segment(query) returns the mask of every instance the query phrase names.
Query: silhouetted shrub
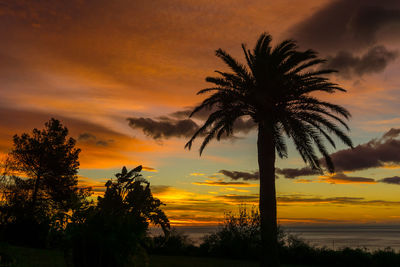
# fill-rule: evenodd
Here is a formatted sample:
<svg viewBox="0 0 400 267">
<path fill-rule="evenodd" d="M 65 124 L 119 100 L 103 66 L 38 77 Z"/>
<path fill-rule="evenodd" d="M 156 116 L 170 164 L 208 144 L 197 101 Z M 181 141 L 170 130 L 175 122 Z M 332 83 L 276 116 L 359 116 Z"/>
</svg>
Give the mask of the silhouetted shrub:
<svg viewBox="0 0 400 267">
<path fill-rule="evenodd" d="M 278 243 L 281 262 L 285 264 L 295 264 L 311 266 L 330 266 L 361 267 L 400 266 L 400 254 L 389 248 L 382 250 L 371 252 L 366 249 L 356 248 L 344 248 L 336 250 L 329 249 L 325 247 L 318 247 L 312 246 L 304 240 L 294 235 L 288 234 L 279 229 Z M 243 259 L 253 260 L 258 259 L 261 249 L 260 240 L 259 215 L 255 209 L 249 211 L 244 207 L 240 207 L 238 214 L 231 213 L 227 213 L 223 223 L 216 232 L 210 235 L 206 236 L 200 246 L 200 255 L 208 256 Z"/>
<path fill-rule="evenodd" d="M 150 185 L 139 173 L 143 167 L 139 166 L 129 172 L 124 166 L 122 172 L 115 175 L 117 179 L 110 179 L 106 184 L 106 191 L 103 197 L 99 197 L 96 206 L 90 206 L 80 211 L 75 217 L 73 222 L 68 225 L 67 232 L 70 248 L 66 255 L 67 261 L 77 267 L 94 266 L 102 267 L 111 266 L 144 266 L 148 263 L 147 254 L 143 247 L 149 223 L 153 223 L 161 226 L 167 234 L 170 226 L 168 219 L 160 207 L 162 205 L 161 201 L 153 197 L 150 190 Z"/>
<path fill-rule="evenodd" d="M 356 248 L 343 248 L 336 250 L 329 249 L 325 247 L 320 248 L 312 246 L 300 238 L 299 237 L 287 235 L 285 245 L 281 247 L 280 256 L 283 263 L 290 264 L 299 264 L 315 266 L 333 266 L 356 267 L 400 266 L 400 254 L 395 252 L 389 248 L 382 250 L 371 252 L 366 249 Z"/>
<path fill-rule="evenodd" d="M 257 210 L 253 208 L 249 211 L 246 207 L 241 206 L 237 214 L 230 212 L 226 213 L 225 216 L 224 221 L 217 231 L 210 235 L 206 236 L 200 246 L 200 250 L 204 254 L 212 256 L 225 257 L 240 259 L 250 258 L 251 259 L 257 259 L 259 256 L 261 243 L 260 224 L 260 216 Z"/>
<path fill-rule="evenodd" d="M 69 225 L 68 229 L 70 236 L 72 259 L 73 265 L 77 267 L 92 266 L 135 266 L 134 263 L 139 261 L 134 258 L 139 253 L 143 253 L 139 243 L 144 237 L 148 226 L 144 218 L 133 216 L 129 214 L 123 214 L 112 216 L 105 214 L 98 210 L 94 209 L 89 211 L 85 223 L 79 224 Z M 145 261 L 147 259 L 144 258 L 139 260 Z"/>
<path fill-rule="evenodd" d="M 172 228 L 168 235 L 160 235 L 150 238 L 147 249 L 148 249 L 149 253 L 157 254 L 174 255 L 189 255 L 193 256 L 198 255 L 198 247 L 194 246 L 192 240 L 190 240 L 188 236 L 183 233 L 179 232 L 174 228 Z"/>
</svg>

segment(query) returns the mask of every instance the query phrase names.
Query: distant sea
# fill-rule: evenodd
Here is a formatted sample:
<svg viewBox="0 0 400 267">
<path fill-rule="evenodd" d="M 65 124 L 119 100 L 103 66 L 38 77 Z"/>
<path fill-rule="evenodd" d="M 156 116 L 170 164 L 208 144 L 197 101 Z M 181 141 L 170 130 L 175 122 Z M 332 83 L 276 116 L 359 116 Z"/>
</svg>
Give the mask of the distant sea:
<svg viewBox="0 0 400 267">
<path fill-rule="evenodd" d="M 400 225 L 334 225 L 325 225 L 295 226 L 291 225 L 282 227 L 285 232 L 295 235 L 308 242 L 309 244 L 320 247 L 325 246 L 332 249 L 338 249 L 343 247 L 360 248 L 366 248 L 372 251 L 375 250 L 390 247 L 399 252 L 400 250 Z M 215 226 L 195 226 L 191 227 L 176 227 L 177 230 L 187 235 L 195 244 L 199 244 L 205 235 L 215 232 L 218 228 Z M 160 229 L 153 229 L 151 229 L 151 234 L 157 234 L 161 233 Z"/>
</svg>

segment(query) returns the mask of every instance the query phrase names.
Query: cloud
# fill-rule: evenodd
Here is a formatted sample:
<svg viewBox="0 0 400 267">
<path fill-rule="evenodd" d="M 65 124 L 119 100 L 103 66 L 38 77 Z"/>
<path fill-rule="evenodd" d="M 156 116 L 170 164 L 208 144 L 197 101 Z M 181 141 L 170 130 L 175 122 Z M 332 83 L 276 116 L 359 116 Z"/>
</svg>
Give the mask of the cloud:
<svg viewBox="0 0 400 267">
<path fill-rule="evenodd" d="M 96 138 L 93 134 L 87 133 L 83 133 L 79 135 L 77 139 L 79 140 L 77 141 L 85 141 L 92 140 L 96 140 Z"/>
<path fill-rule="evenodd" d="M 331 175 L 319 176 L 318 179 L 298 179 L 294 180 L 294 183 L 320 183 L 339 184 L 375 184 L 378 182 L 372 178 L 361 177 L 353 176 L 348 176 L 343 173 L 336 173 Z"/>
<path fill-rule="evenodd" d="M 191 118 L 188 117 L 193 109 L 194 108 L 188 108 L 183 110 L 172 113 L 167 116 L 163 116 L 156 118 L 133 117 L 127 118 L 130 127 L 134 129 L 142 130 L 144 134 L 154 139 L 155 140 L 168 139 L 172 137 L 183 138 L 187 138 L 192 137 L 195 132 L 199 129 L 199 125 L 194 119 L 202 121 L 206 120 L 213 110 L 204 109 Z M 256 124 L 250 119 L 238 118 L 234 124 L 234 133 L 247 133 L 256 128 Z M 200 136 L 204 136 L 207 134 L 205 133 Z M 229 137 L 234 139 L 234 136 Z"/>
<path fill-rule="evenodd" d="M 342 220 L 323 218 L 313 218 L 293 217 L 279 217 L 279 223 L 289 224 L 293 224 L 297 225 L 302 224 L 309 226 L 310 223 L 315 224 L 326 224 L 324 225 L 331 224 L 346 223 L 346 224 L 350 223 L 354 223 L 354 220 L 349 220 L 351 219 L 346 220 Z"/>
<path fill-rule="evenodd" d="M 392 128 L 382 136 L 382 139 L 389 139 L 396 138 L 400 133 L 400 129 Z"/>
<path fill-rule="evenodd" d="M 215 186 L 224 186 L 241 187 L 255 187 L 259 185 L 255 184 L 252 184 L 244 182 L 231 182 L 217 181 L 213 181 L 207 180 L 203 182 L 193 182 L 192 184 L 198 185 Z"/>
<path fill-rule="evenodd" d="M 349 197 L 345 196 L 335 197 L 328 197 L 326 198 L 317 196 L 299 195 L 292 195 L 283 195 L 277 196 L 277 201 L 278 205 L 288 205 L 305 204 L 309 204 L 313 205 L 318 204 L 351 205 L 362 205 L 385 206 L 396 206 L 400 205 L 400 201 L 373 200 L 369 200 L 362 197 Z M 215 196 L 216 199 L 220 199 L 229 203 L 235 203 L 237 204 L 245 202 L 246 203 L 258 203 L 259 194 L 246 195 L 229 194 L 225 195 Z"/>
<path fill-rule="evenodd" d="M 243 179 L 244 180 L 258 180 L 259 178 L 259 173 L 258 171 L 252 172 L 233 171 L 224 170 L 220 170 L 219 172 L 233 180 Z"/>
<path fill-rule="evenodd" d="M 335 165 L 335 169 L 338 171 L 352 171 L 382 167 L 386 164 L 400 164 L 400 140 L 396 139 L 400 133 L 399 129 L 391 129 L 380 138 L 378 139 L 374 139 L 366 143 L 357 146 L 353 149 L 347 149 L 341 150 L 332 154 L 331 157 Z"/>
<path fill-rule="evenodd" d="M 331 154 L 331 157 L 337 172 L 354 171 L 362 170 L 372 168 L 377 168 L 384 167 L 388 165 L 400 165 L 400 140 L 398 138 L 400 134 L 400 129 L 393 128 L 383 134 L 381 138 L 377 139 L 373 139 L 366 143 L 358 145 L 352 149 L 344 149 Z M 277 169 L 277 173 L 284 174 L 286 178 L 295 178 L 305 176 L 316 175 L 307 167 L 299 169 Z M 325 162 L 321 158 L 320 162 L 324 166 Z"/>
<path fill-rule="evenodd" d="M 189 119 L 177 120 L 178 119 L 164 118 L 158 119 L 144 118 L 128 118 L 129 124 L 133 129 L 138 129 L 142 130 L 144 134 L 156 140 L 161 139 L 167 139 L 173 137 L 191 137 L 199 127 L 193 120 Z"/>
<path fill-rule="evenodd" d="M 342 50 L 349 51 L 361 50 L 373 46 L 378 42 L 394 38 L 400 34 L 400 28 L 395 26 L 400 24 L 400 3 L 395 0 L 388 0 L 384 1 L 376 0 L 338 0 L 331 2 L 292 28 L 290 31 L 294 36 L 296 40 L 299 40 L 301 45 L 308 48 L 312 48 L 330 53 Z"/>
<path fill-rule="evenodd" d="M 98 179 L 94 179 L 78 175 L 78 187 L 81 188 L 90 188 L 92 192 L 93 192 L 92 197 L 102 196 L 106 190 L 105 183 L 106 182 L 103 182 Z"/>
<path fill-rule="evenodd" d="M 379 181 L 383 183 L 392 184 L 400 185 L 400 177 L 398 176 L 393 176 L 395 177 L 390 177 L 384 178 L 380 180 Z"/>
<path fill-rule="evenodd" d="M 151 185 L 151 189 L 152 193 L 157 194 L 162 194 L 167 192 L 172 188 L 171 186 L 163 185 Z"/>
<path fill-rule="evenodd" d="M 151 172 L 158 172 L 158 170 L 154 168 L 146 166 L 142 166 L 142 170 L 144 171 Z"/>
<path fill-rule="evenodd" d="M 308 176 L 312 175 L 321 174 L 316 170 L 314 170 L 308 167 L 305 167 L 300 169 L 290 168 L 283 168 L 285 169 L 276 168 L 276 173 L 282 175 L 284 175 L 285 178 L 287 178 L 291 179 L 303 176 Z"/>
<path fill-rule="evenodd" d="M 296 183 L 303 183 L 307 184 L 308 183 L 312 183 L 316 181 L 309 179 L 297 179 L 293 182 Z"/>
<path fill-rule="evenodd" d="M 217 196 L 214 198 L 219 199 L 225 201 L 226 201 L 229 203 L 234 203 L 238 204 L 243 203 L 253 203 L 257 204 L 259 200 L 259 198 L 258 194 L 252 195 L 244 195 L 230 194 L 226 194 L 228 195 L 223 195 Z"/>
<path fill-rule="evenodd" d="M 97 169 L 118 167 L 119 168 L 123 165 L 128 165 L 151 164 L 138 157 L 127 154 L 130 152 L 143 152 L 153 150 L 151 146 L 137 139 L 110 129 L 102 125 L 74 118 L 69 118 L 63 115 L 33 110 L 15 109 L 4 107 L 0 107 L 0 153 L 7 153 L 12 146 L 12 138 L 14 134 L 30 133 L 33 128 L 42 129 L 47 121 L 53 117 L 61 121 L 62 124 L 68 128 L 70 136 L 78 140 L 76 146 L 82 150 L 79 156 L 80 167 L 84 169 L 89 168 L 97 168 Z M 96 144 L 96 140 L 115 140 L 112 142 L 107 142 L 107 146 Z M 96 133 L 96 139 L 91 139 L 93 134 L 84 134 L 86 133 Z M 84 141 L 79 141 L 79 136 L 83 134 Z"/>
<path fill-rule="evenodd" d="M 364 55 L 360 56 L 356 56 L 350 52 L 346 51 L 339 51 L 336 55 L 332 57 L 328 57 L 328 63 L 323 67 L 325 68 L 339 70 L 338 75 L 339 75 L 345 78 L 351 78 L 353 75 L 362 76 L 365 74 L 378 73 L 383 71 L 387 66 L 390 63 L 396 59 L 399 54 L 395 51 L 391 51 L 387 50 L 384 46 L 380 45 L 381 46 L 375 46 L 369 49 Z"/>
<path fill-rule="evenodd" d="M 322 176 L 319 177 L 319 181 L 328 182 L 326 183 L 335 184 L 376 184 L 377 182 L 373 179 L 372 178 L 360 177 L 348 176 L 343 173 L 335 173 L 334 175 Z"/>
<path fill-rule="evenodd" d="M 190 106 L 192 107 L 188 107 L 182 110 L 171 113 L 170 116 L 176 118 L 181 119 L 185 119 L 189 118 L 189 117 L 192 112 L 194 108 L 194 106 Z M 192 118 L 202 120 L 206 120 L 208 117 L 215 109 L 212 109 L 204 108 L 193 115 Z"/>
<path fill-rule="evenodd" d="M 305 167 L 300 169 L 290 168 L 286 168 L 282 169 L 278 168 L 275 169 L 276 173 L 277 174 L 284 175 L 285 178 L 287 178 L 291 179 L 296 178 L 300 176 L 306 176 L 319 174 L 321 173 L 308 167 Z M 246 180 L 259 180 L 259 171 L 250 172 L 238 171 L 220 170 L 219 172 L 226 176 L 227 177 L 233 180 L 237 180 L 241 179 Z"/>
<path fill-rule="evenodd" d="M 190 173 L 190 176 L 204 176 L 205 174 L 204 173 L 200 173 L 194 172 L 195 173 Z"/>
<path fill-rule="evenodd" d="M 110 144 L 114 142 L 115 141 L 111 139 L 107 140 L 99 139 L 94 135 L 90 133 L 83 133 L 79 135 L 77 139 L 82 142 L 93 143 L 98 146 L 102 146 L 106 147 L 110 145 Z"/>
<path fill-rule="evenodd" d="M 320 197 L 306 196 L 289 195 L 285 196 L 278 196 L 277 199 L 278 204 L 302 204 L 306 203 L 314 205 L 315 204 L 326 204 L 349 205 L 363 205 L 384 206 L 396 206 L 400 205 L 400 201 L 373 200 L 369 200 L 362 197 L 332 197 L 324 198 Z"/>
<path fill-rule="evenodd" d="M 338 74 L 345 78 L 367 74 L 382 72 L 397 56 L 397 52 L 388 50 L 383 44 L 394 41 L 399 41 L 398 37 L 400 33 L 400 3 L 395 0 L 388 0 L 384 1 L 376 0 L 336 0 L 329 3 L 321 8 L 313 14 L 296 25 L 289 30 L 290 37 L 298 41 L 302 47 L 315 49 L 329 59 L 327 67 L 339 70 Z M 360 51 L 364 54 L 359 55 Z"/>
</svg>

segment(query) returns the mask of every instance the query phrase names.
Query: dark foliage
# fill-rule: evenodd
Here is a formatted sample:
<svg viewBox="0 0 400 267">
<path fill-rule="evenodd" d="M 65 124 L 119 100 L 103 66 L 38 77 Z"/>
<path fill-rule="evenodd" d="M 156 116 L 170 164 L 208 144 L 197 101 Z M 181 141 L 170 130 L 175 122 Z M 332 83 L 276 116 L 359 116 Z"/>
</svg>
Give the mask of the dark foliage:
<svg viewBox="0 0 400 267">
<path fill-rule="evenodd" d="M 161 226 L 167 234 L 170 226 L 168 219 L 164 213 L 160 208 L 162 204 L 159 200 L 154 198 L 151 193 L 149 184 L 139 173 L 143 167 L 139 166 L 129 172 L 124 166 L 121 173 L 116 174 L 116 180 L 110 179 L 106 184 L 106 191 L 104 197 L 99 197 L 96 205 L 81 211 L 79 215 L 74 218 L 74 222 L 68 225 L 67 230 L 71 249 L 67 255 L 67 260 L 71 262 L 76 266 L 139 266 L 146 263 L 146 253 L 143 248 L 149 223 L 153 223 Z"/>
<path fill-rule="evenodd" d="M 149 238 L 147 248 L 149 252 L 154 254 L 173 255 L 198 256 L 199 252 L 198 247 L 194 246 L 192 240 L 190 240 L 188 236 L 180 232 L 174 228 L 172 228 L 168 235 L 161 235 Z"/>
<path fill-rule="evenodd" d="M 13 138 L 13 148 L 8 157 L 6 164 L 6 173 L 17 175 L 22 175 L 33 181 L 31 185 L 30 194 L 25 197 L 31 201 L 32 208 L 36 208 L 37 201 L 44 200 L 51 201 L 51 205 L 55 208 L 61 210 L 69 210 L 73 196 L 77 191 L 77 173 L 79 165 L 78 157 L 81 149 L 75 148 L 76 141 L 72 138 L 67 138 L 68 130 L 57 119 L 52 119 L 44 125 L 46 126 L 44 130 L 33 129 L 31 135 L 25 133 L 20 136 L 16 134 Z"/>
<path fill-rule="evenodd" d="M 217 71 L 218 77 L 207 77 L 206 81 L 213 85 L 209 88 L 201 90 L 197 94 L 210 94 L 192 111 L 191 116 L 208 109 L 212 111 L 202 126 L 194 133 L 185 146 L 190 149 L 195 139 L 204 136 L 200 149 L 200 155 L 211 140 L 233 135 L 235 131 L 235 122 L 240 119 L 251 118 L 258 127 L 258 137 L 257 141 L 260 187 L 260 196 L 261 244 L 264 252 L 260 254 L 262 266 L 279 266 L 277 237 L 275 174 L 275 165 L 276 155 L 282 158 L 287 157 L 286 137 L 291 139 L 302 158 L 311 168 L 322 172 L 323 170 L 317 151 L 324 157 L 327 171 L 334 172 L 334 166 L 324 141 L 335 147 L 335 142 L 331 136 L 335 136 L 345 144 L 352 147 L 352 142 L 341 126 L 348 130 L 347 120 L 351 115 L 344 107 L 328 102 L 320 100 L 311 94 L 323 92 L 331 94 L 340 91 L 346 91 L 334 83 L 330 82 L 326 75 L 336 71 L 318 68 L 326 61 L 317 57 L 317 53 L 311 50 L 299 51 L 296 43 L 292 40 L 286 40 L 272 47 L 271 43 L 272 37 L 264 32 L 259 38 L 253 50 L 248 49 L 242 44 L 245 60 L 245 64 L 240 63 L 224 50 L 218 49 L 215 54 L 229 67 L 229 72 Z"/>
<path fill-rule="evenodd" d="M 281 157 L 287 157 L 287 149 L 285 136 L 292 139 L 303 160 L 314 169 L 322 170 L 315 148 L 324 156 L 328 170 L 333 171 L 333 165 L 323 141 L 327 141 L 335 148 L 335 143 L 330 135 L 335 135 L 348 146 L 352 147 L 352 142 L 345 132 L 339 126 L 349 129 L 345 120 L 349 118 L 350 114 L 344 107 L 317 99 L 312 93 L 324 92 L 332 94 L 336 92 L 345 90 L 324 76 L 337 71 L 329 69 L 316 69 L 327 60 L 319 58 L 314 50 L 299 51 L 296 42 L 292 40 L 285 40 L 272 48 L 272 37 L 264 32 L 259 38 L 253 50 L 248 49 L 243 43 L 242 47 L 247 64 L 242 64 L 225 51 L 221 49 L 216 50 L 216 54 L 229 68 L 230 72 L 216 71 L 219 76 L 206 78 L 207 82 L 211 83 L 212 87 L 200 90 L 198 94 L 211 94 L 201 104 L 194 108 L 190 116 L 205 110 L 213 110 L 203 126 L 199 128 L 185 146 L 190 149 L 195 139 L 206 134 L 200 148 L 200 155 L 212 139 L 220 140 L 222 136 L 234 134 L 234 123 L 238 118 L 249 117 L 266 131 L 270 131 L 276 153 Z"/>
<path fill-rule="evenodd" d="M 216 232 L 210 235 L 206 236 L 200 246 L 200 251 L 202 255 L 208 255 L 216 257 L 222 257 L 238 259 L 248 259 L 252 260 L 259 259 L 261 250 L 261 240 L 260 217 L 258 210 L 254 208 L 250 210 L 243 206 L 241 206 L 237 213 L 229 212 L 225 214 L 224 221 Z M 284 236 L 282 231 L 278 229 L 278 242 L 280 246 L 283 246 L 283 240 Z"/>
<path fill-rule="evenodd" d="M 371 252 L 366 249 L 356 248 L 343 248 L 336 250 L 329 249 L 325 247 L 319 248 L 314 247 L 297 237 L 288 235 L 287 237 L 286 244 L 280 249 L 280 256 L 283 262 L 289 264 L 300 264 L 314 266 L 330 266 L 361 267 L 400 266 L 400 254 L 389 248 L 382 250 Z"/>
<path fill-rule="evenodd" d="M 366 249 L 354 248 L 343 248 L 336 250 L 329 249 L 325 247 L 320 248 L 312 246 L 297 236 L 286 233 L 280 229 L 278 237 L 280 260 L 283 263 L 288 264 L 314 266 L 352 266 L 359 267 L 400 266 L 400 254 L 389 248 L 382 250 L 371 252 Z M 207 256 L 253 260 L 257 259 L 261 253 L 260 234 L 260 220 L 258 212 L 254 209 L 250 211 L 244 207 L 240 207 L 238 213 L 226 213 L 224 222 L 215 233 L 205 237 L 199 248 L 192 253 L 199 256 Z"/>
<path fill-rule="evenodd" d="M 238 214 L 231 213 L 226 213 L 224 221 L 217 232 L 214 233 L 205 237 L 200 247 L 201 251 L 205 254 L 213 256 L 218 256 L 241 259 L 245 258 L 256 259 L 258 258 L 261 244 L 260 225 L 260 217 L 258 212 L 254 208 L 250 211 L 244 207 L 240 207 Z"/>
<path fill-rule="evenodd" d="M 65 227 L 65 221 L 59 219 L 65 218 L 68 213 L 74 212 L 75 206 L 87 196 L 89 189 L 78 189 L 77 184 L 77 172 L 79 164 L 78 158 L 80 150 L 75 147 L 75 140 L 67 137 L 69 131 L 58 120 L 52 119 L 45 124 L 44 130 L 34 129 L 30 135 L 25 133 L 20 136 L 15 135 L 13 139 L 13 147 L 2 167 L 3 171 L 1 182 L 1 196 L 3 200 L 0 206 L 0 235 L 2 240 L 15 244 L 42 247 L 53 240 L 54 235 L 49 236 L 50 232 L 54 233 L 53 228 L 61 224 Z"/>
</svg>

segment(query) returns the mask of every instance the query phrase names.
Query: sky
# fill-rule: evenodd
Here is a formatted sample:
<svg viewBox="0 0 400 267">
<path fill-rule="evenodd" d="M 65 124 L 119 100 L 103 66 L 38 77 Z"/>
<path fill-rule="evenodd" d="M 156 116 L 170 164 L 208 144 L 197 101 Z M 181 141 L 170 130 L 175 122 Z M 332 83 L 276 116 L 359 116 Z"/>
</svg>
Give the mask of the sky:
<svg viewBox="0 0 400 267">
<path fill-rule="evenodd" d="M 207 115 L 202 113 L 191 119 L 187 117 L 189 111 L 203 99 L 195 93 L 207 86 L 204 78 L 213 74 L 214 70 L 227 70 L 215 54 L 215 49 L 222 48 L 243 62 L 241 43 L 252 47 L 260 34 L 266 32 L 272 35 L 274 45 L 286 39 L 296 39 L 301 50 L 314 49 L 327 61 L 326 66 L 340 71 L 329 77 L 348 91 L 319 97 L 344 106 L 352 113 L 350 135 L 355 145 L 353 151 L 340 144 L 330 151 L 336 167 L 336 174 L 317 174 L 308 168 L 291 144 L 288 159 L 277 160 L 277 185 L 278 219 L 281 224 L 400 223 L 400 75 L 399 47 L 400 43 L 400 3 L 396 0 L 279 0 L 273 1 L 213 0 L 133 0 L 76 0 L 62 1 L 0 0 L 0 151 L 3 156 L 12 148 L 12 136 L 44 127 L 44 123 L 53 117 L 62 121 L 81 149 L 79 179 L 81 186 L 92 186 L 95 196 L 104 193 L 104 182 L 124 167 L 144 166 L 143 175 L 151 182 L 153 194 L 165 203 L 164 209 L 173 225 L 214 225 L 221 221 L 225 212 L 238 210 L 238 205 L 258 205 L 258 175 L 255 128 L 244 122 L 238 127 L 234 138 L 211 142 L 201 157 L 198 152 L 199 139 L 192 150 L 183 149 L 185 144 Z"/>
</svg>

